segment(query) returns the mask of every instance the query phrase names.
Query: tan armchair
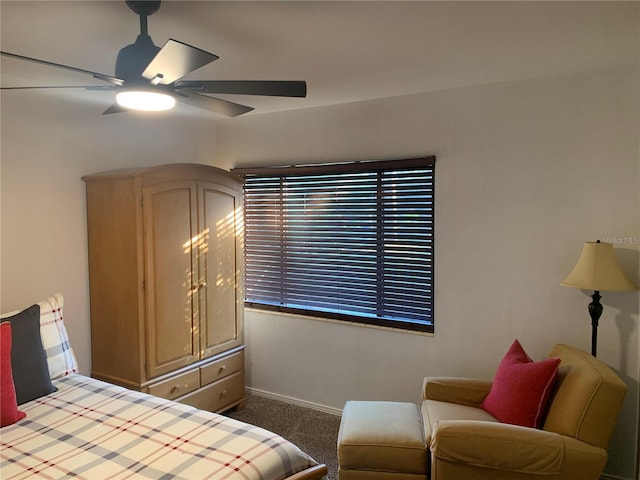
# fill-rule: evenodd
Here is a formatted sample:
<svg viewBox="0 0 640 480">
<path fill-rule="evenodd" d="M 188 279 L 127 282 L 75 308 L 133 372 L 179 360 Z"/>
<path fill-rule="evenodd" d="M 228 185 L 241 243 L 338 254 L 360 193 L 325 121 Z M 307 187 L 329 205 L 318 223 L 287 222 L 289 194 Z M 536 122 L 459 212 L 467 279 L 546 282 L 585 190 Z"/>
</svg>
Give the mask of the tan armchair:
<svg viewBox="0 0 640 480">
<path fill-rule="evenodd" d="M 607 455 L 606 449 L 627 388 L 624 382 L 606 365 L 584 351 L 565 345 L 556 345 L 548 356 L 561 358 L 557 383 L 551 398 L 547 416 L 542 429 L 515 426 L 501 423 L 479 407 L 491 388 L 491 382 L 457 378 L 426 378 L 423 387 L 422 413 L 426 443 L 430 451 L 430 480 L 485 480 L 489 479 L 518 480 L 554 480 L 598 480 L 606 463 Z"/>
</svg>

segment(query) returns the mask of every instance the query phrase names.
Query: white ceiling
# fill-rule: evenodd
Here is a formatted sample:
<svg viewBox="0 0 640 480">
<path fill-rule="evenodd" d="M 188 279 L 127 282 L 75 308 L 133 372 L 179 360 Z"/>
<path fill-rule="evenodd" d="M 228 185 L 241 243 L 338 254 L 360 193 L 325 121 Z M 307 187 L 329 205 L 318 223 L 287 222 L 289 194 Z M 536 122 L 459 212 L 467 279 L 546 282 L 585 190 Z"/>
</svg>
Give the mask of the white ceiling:
<svg viewBox="0 0 640 480">
<path fill-rule="evenodd" d="M 159 47 L 171 37 L 219 55 L 220 59 L 184 78 L 188 79 L 307 80 L 308 96 L 304 99 L 219 96 L 255 107 L 255 113 L 321 106 L 443 89 L 578 72 L 634 64 L 640 62 L 640 2 L 549 2 L 317 1 L 164 1 L 159 11 L 148 18 L 150 35 Z M 139 18 L 121 1 L 1 1 L 1 50 L 112 75 L 118 49 L 134 41 L 139 31 Z M 1 86 L 101 84 L 87 76 L 2 57 Z M 113 93 L 78 90 L 64 93 L 70 101 L 95 103 L 99 112 L 113 103 Z M 3 95 L 22 95 L 27 101 L 39 95 L 62 95 L 61 91 L 3 91 Z"/>
</svg>

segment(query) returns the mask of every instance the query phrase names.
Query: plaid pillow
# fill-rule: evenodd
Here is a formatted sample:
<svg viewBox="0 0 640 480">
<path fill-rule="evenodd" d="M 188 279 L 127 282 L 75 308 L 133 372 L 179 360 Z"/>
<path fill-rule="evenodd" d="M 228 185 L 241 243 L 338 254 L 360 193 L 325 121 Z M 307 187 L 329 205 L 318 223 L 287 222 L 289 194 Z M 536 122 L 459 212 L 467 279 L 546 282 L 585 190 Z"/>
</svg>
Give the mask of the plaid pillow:
<svg viewBox="0 0 640 480">
<path fill-rule="evenodd" d="M 39 303 L 40 307 L 40 325 L 42 341 L 47 357 L 48 365 L 51 378 L 54 379 L 78 371 L 77 361 L 73 352 L 63 320 L 63 297 L 62 293 L 58 293 L 44 301 Z"/>
<path fill-rule="evenodd" d="M 58 293 L 44 301 L 37 303 L 40 307 L 40 332 L 43 346 L 46 354 L 49 371 L 51 380 L 72 373 L 78 372 L 77 361 L 69 341 L 68 335 L 63 320 L 63 297 L 62 293 Z M 17 312 L 12 312 L 7 314 L 3 314 L 1 317 L 11 316 Z"/>
</svg>

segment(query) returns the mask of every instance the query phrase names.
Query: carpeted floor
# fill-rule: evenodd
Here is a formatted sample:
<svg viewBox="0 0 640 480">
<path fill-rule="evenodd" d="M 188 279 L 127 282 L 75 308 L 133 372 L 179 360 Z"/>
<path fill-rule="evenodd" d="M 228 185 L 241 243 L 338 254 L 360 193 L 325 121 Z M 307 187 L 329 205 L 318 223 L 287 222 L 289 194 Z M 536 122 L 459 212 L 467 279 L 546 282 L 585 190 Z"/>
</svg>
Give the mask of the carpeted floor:
<svg viewBox="0 0 640 480">
<path fill-rule="evenodd" d="M 247 395 L 246 404 L 244 410 L 232 410 L 224 414 L 231 417 L 272 431 L 292 442 L 320 463 L 326 464 L 328 468 L 328 480 L 337 480 L 337 439 L 340 422 L 340 416 L 330 414 L 257 395 Z"/>
</svg>

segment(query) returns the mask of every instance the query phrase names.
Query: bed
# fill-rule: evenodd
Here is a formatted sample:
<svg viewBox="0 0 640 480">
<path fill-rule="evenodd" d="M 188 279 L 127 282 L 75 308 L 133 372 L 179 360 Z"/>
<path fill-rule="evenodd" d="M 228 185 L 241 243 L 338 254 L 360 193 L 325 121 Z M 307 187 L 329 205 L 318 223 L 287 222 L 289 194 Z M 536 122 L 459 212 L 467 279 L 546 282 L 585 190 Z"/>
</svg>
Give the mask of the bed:
<svg viewBox="0 0 640 480">
<path fill-rule="evenodd" d="M 7 404 L 6 333 L 9 329 L 12 342 L 9 346 L 16 399 L 9 414 L 13 421 L 0 429 L 0 476 L 3 480 L 35 478 L 71 478 L 92 480 L 107 479 L 180 479 L 314 480 L 326 477 L 327 469 L 287 440 L 269 431 L 231 418 L 114 385 L 79 374 L 62 318 L 63 299 L 60 293 L 28 309 L 4 315 L 2 321 L 2 414 L 4 426 Z M 31 323 L 30 337 L 39 326 L 42 352 L 48 378 L 44 380 L 42 372 L 24 371 L 24 363 L 33 363 L 34 338 L 30 339 L 29 354 L 24 356 L 24 326 Z"/>
</svg>

